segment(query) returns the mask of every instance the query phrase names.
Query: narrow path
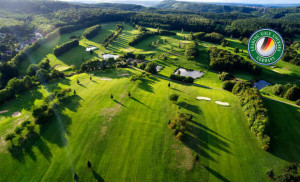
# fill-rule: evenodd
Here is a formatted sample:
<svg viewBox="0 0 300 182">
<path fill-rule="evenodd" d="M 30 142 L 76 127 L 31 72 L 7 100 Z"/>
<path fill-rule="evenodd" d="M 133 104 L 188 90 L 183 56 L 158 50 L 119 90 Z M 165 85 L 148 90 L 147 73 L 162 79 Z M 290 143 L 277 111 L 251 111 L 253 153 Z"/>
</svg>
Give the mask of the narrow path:
<svg viewBox="0 0 300 182">
<path fill-rule="evenodd" d="M 296 107 L 300 108 L 300 106 L 299 106 L 295 104 L 283 101 L 271 98 L 265 96 L 261 96 L 265 99 L 267 99 L 279 102 L 290 105 Z"/>
<path fill-rule="evenodd" d="M 153 76 L 166 80 L 179 83 L 182 84 L 191 85 L 203 88 L 212 89 L 219 90 L 223 90 L 223 89 L 211 87 L 204 85 L 194 83 L 192 84 L 179 81 L 175 80 L 173 80 L 169 78 L 154 74 L 150 74 Z M 296 107 L 300 108 L 300 106 L 299 106 L 295 104 L 279 100 L 262 96 L 263 98 L 279 102 L 290 105 Z M 145 71 L 139 68 L 131 66 L 133 68 L 139 70 L 143 72 L 145 72 Z"/>
</svg>

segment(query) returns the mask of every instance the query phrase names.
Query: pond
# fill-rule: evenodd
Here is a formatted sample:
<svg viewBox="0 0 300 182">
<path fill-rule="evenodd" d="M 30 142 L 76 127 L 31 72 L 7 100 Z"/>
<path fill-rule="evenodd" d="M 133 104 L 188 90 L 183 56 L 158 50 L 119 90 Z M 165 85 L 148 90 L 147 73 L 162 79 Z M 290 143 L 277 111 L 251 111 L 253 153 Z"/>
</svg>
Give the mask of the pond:
<svg viewBox="0 0 300 182">
<path fill-rule="evenodd" d="M 264 80 L 259 80 L 253 83 L 255 84 L 253 84 L 254 88 L 260 89 L 259 90 L 264 88 L 269 85 L 270 85 L 272 84 Z"/>
<path fill-rule="evenodd" d="M 119 55 L 106 54 L 102 54 L 103 59 L 107 59 L 112 58 L 116 59 L 119 58 Z"/>
<path fill-rule="evenodd" d="M 204 72 L 197 71 L 191 70 L 187 70 L 183 68 L 180 68 L 176 70 L 175 69 L 174 74 L 180 74 L 182 76 L 186 76 L 191 77 L 195 79 L 199 78 L 203 76 Z"/>
</svg>

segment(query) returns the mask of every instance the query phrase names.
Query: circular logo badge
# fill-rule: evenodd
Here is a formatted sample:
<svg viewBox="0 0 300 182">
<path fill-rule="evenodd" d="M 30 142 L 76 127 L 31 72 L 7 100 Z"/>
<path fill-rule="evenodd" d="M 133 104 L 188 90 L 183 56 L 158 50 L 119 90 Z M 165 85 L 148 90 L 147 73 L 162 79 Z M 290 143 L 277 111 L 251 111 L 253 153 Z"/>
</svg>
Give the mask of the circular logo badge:
<svg viewBox="0 0 300 182">
<path fill-rule="evenodd" d="M 248 42 L 248 53 L 252 60 L 259 64 L 264 65 L 271 65 L 275 63 L 280 60 L 283 55 L 284 51 L 284 41 L 280 34 L 274 30 L 270 29 L 261 29 L 257 31 L 250 37 L 250 38 Z"/>
</svg>

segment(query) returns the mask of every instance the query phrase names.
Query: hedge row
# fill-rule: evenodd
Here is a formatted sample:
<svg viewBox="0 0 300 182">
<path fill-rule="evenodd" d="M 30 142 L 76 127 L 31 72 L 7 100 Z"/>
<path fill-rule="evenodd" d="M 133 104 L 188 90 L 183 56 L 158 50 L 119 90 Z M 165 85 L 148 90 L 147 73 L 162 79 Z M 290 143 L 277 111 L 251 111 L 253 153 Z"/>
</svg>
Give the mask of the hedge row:
<svg viewBox="0 0 300 182">
<path fill-rule="evenodd" d="M 192 77 L 182 76 L 178 74 L 177 75 L 175 74 L 171 74 L 170 77 L 171 79 L 181 81 L 181 82 L 192 83 L 194 82 L 194 79 Z"/>
<path fill-rule="evenodd" d="M 256 89 L 251 87 L 251 83 L 247 82 L 243 82 L 239 81 L 240 82 L 236 82 L 232 90 L 233 93 L 239 96 L 241 105 L 247 119 L 252 132 L 255 134 L 263 150 L 268 150 L 270 146 L 269 126 L 270 120 L 269 122 L 268 111 L 263 102 L 262 96 L 261 96 L 260 92 Z"/>
<path fill-rule="evenodd" d="M 117 38 L 118 38 L 118 36 L 122 33 L 123 29 L 123 25 L 121 24 L 117 24 L 116 27 L 116 31 L 111 33 L 105 37 L 105 38 L 102 43 L 106 47 L 110 44 Z"/>
<path fill-rule="evenodd" d="M 94 26 L 93 26 L 89 28 L 84 31 L 83 36 L 88 39 L 90 39 L 97 35 L 97 34 L 101 29 L 101 25 L 96 25 Z"/>
<path fill-rule="evenodd" d="M 176 35 L 176 32 L 173 32 L 165 30 L 160 30 L 157 32 L 147 31 L 143 31 L 139 34 L 130 40 L 129 43 L 130 46 L 133 46 L 137 44 L 141 41 L 145 39 L 146 38 L 150 37 L 154 35 Z"/>
<path fill-rule="evenodd" d="M 75 39 L 73 40 L 72 40 L 54 48 L 53 52 L 56 57 L 63 55 L 63 54 L 73 48 L 78 46 L 79 44 L 79 40 Z"/>
</svg>

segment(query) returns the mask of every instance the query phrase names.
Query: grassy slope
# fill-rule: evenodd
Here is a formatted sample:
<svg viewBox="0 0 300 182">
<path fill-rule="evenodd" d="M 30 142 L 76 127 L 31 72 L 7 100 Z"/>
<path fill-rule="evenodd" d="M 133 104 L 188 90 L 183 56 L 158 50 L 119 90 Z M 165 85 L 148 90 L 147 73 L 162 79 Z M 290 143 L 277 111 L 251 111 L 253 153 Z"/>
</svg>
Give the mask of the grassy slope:
<svg viewBox="0 0 300 182">
<path fill-rule="evenodd" d="M 271 168 L 278 169 L 288 162 L 294 161 L 299 162 L 298 147 L 294 148 L 292 142 L 287 145 L 288 151 L 279 147 L 284 142 L 279 138 L 288 139 L 298 137 L 297 133 L 283 131 L 280 124 L 282 115 L 271 119 L 277 123 L 272 126 L 273 133 L 281 133 L 276 136 L 274 150 L 270 153 L 265 152 L 260 149 L 255 138 L 248 128 L 237 98 L 230 93 L 223 91 L 171 84 L 174 89 L 167 89 L 168 82 L 160 79 L 154 78 L 144 82 L 131 83 L 127 78 L 118 76 L 125 72 L 132 73 L 137 72 L 132 69 L 121 70 L 116 71 L 96 73 L 95 82 L 91 82 L 87 74 L 76 75 L 70 78 L 51 84 L 44 89 L 40 87 L 24 93 L 18 98 L 0 106 L 0 110 L 10 109 L 8 113 L 0 115 L 0 135 L 4 136 L 12 127 L 24 120 L 32 119 L 30 110 L 33 104 L 39 104 L 42 97 L 52 90 L 58 87 L 70 87 L 76 90 L 80 98 L 75 98 L 72 103 L 66 103 L 62 113 L 48 126 L 41 130 L 41 138 L 37 141 L 30 154 L 26 155 L 23 161 L 19 162 L 13 158 L 5 151 L 3 136 L 0 141 L 0 161 L 7 161 L 6 165 L 0 164 L 1 172 L 0 181 L 6 180 L 15 181 L 72 181 L 72 171 L 76 171 L 82 181 L 102 180 L 109 181 L 243 181 L 266 181 L 265 172 Z M 157 59 L 156 61 L 166 67 L 159 73 L 164 76 L 168 76 L 176 65 L 206 71 L 208 62 L 207 53 L 200 56 L 199 60 L 192 62 L 185 61 L 183 56 L 184 48 L 177 49 L 179 42 L 183 42 L 182 35 L 171 37 L 153 37 L 146 40 L 134 47 L 130 47 L 126 44 L 137 31 L 128 25 L 125 26 L 124 35 L 120 36 L 106 51 L 99 43 L 104 37 L 104 32 L 108 33 L 114 29 L 115 23 L 109 23 L 92 41 L 84 39 L 80 42 L 80 46 L 94 45 L 100 48 L 95 55 L 110 51 L 117 53 L 129 51 L 137 51 L 144 53 L 153 54 L 155 58 L 163 53 L 170 53 L 170 43 L 177 55 L 171 55 L 167 62 Z M 173 137 L 167 126 L 168 120 L 173 118 L 179 110 L 178 105 L 183 112 L 193 113 L 195 123 L 190 123 L 189 132 L 183 143 L 178 143 Z M 293 116 L 300 112 L 285 105 L 280 105 L 280 109 L 293 120 L 285 127 L 298 128 L 297 120 Z M 216 73 L 208 73 L 196 83 L 204 83 L 213 86 L 220 87 Z M 148 43 L 164 38 L 168 39 L 166 45 L 161 44 L 156 48 L 149 48 Z M 180 94 L 179 105 L 172 104 L 167 97 L 174 92 Z M 232 106 L 228 108 L 213 104 L 215 100 L 228 101 Z M 211 102 L 196 101 L 195 96 L 207 96 L 213 98 Z M 87 170 L 86 163 L 89 158 L 94 167 L 94 172 Z M 53 56 L 51 60 L 52 65 L 65 63 Z M 22 111 L 22 115 L 16 119 L 9 116 L 16 111 Z M 195 153 L 200 154 L 200 164 L 195 164 L 193 160 Z M 80 60 L 70 59 L 65 65 L 78 64 Z M 111 92 L 120 103 L 112 101 L 110 97 Z M 130 89 L 134 99 L 128 98 L 127 93 Z M 77 55 L 78 51 L 73 49 L 67 53 Z M 111 81 L 102 80 L 98 77 L 110 77 Z M 84 87 L 76 84 L 78 78 Z M 200 46 L 201 51 L 207 49 Z M 36 172 L 28 174 L 28 170 Z M 19 172 L 12 175 L 12 171 Z"/>
<path fill-rule="evenodd" d="M 0 180 L 21 181 L 71 181 L 73 169 L 77 172 L 82 181 L 90 181 L 95 178 L 102 178 L 106 181 L 208 181 L 262 181 L 266 180 L 265 172 L 270 168 L 276 168 L 286 163 L 281 159 L 261 150 L 255 138 L 249 131 L 237 98 L 228 92 L 181 85 L 172 83 L 172 90 L 167 87 L 167 81 L 151 78 L 144 82 L 131 83 L 128 78 L 117 76 L 125 72 L 132 73 L 137 71 L 130 69 L 97 73 L 94 78 L 95 82 L 90 81 L 87 74 L 76 75 L 58 84 L 54 83 L 47 86 L 47 90 L 40 88 L 38 99 L 49 90 L 59 87 L 69 87 L 76 90 L 80 97 L 76 99 L 71 103 L 66 103 L 64 111 L 45 128 L 41 130 L 42 139 L 38 140 L 31 155 L 27 154 L 22 162 L 18 162 L 5 152 L 0 152 L 0 161 L 8 161 L 0 165 L 2 173 Z M 191 113 L 195 116 L 194 123 L 190 123 L 189 132 L 184 142 L 181 144 L 175 140 L 167 126 L 168 120 L 173 118 L 179 110 L 177 106 L 181 106 L 181 111 Z M 30 116 L 30 112 L 17 118 L 6 117 L 10 122 L 3 123 L 1 118 L 1 134 L 6 133 L 7 126 L 15 125 L 26 117 Z M 172 93 L 181 94 L 177 105 L 172 103 L 167 98 Z M 213 104 L 215 100 L 228 101 L 232 106 L 227 108 Z M 213 98 L 211 102 L 194 100 L 196 96 L 207 96 Z M 93 164 L 94 173 L 85 168 L 88 158 Z M 200 156 L 199 165 L 193 162 L 196 151 Z M 19 100 L 12 100 L 7 105 L 16 106 Z M 98 77 L 105 77 L 112 78 L 111 82 L 102 80 Z M 75 83 L 78 78 L 84 86 L 80 86 Z M 112 92 L 117 102 L 109 99 Z M 132 93 L 133 99 L 127 96 L 128 91 Z M 24 100 L 27 93 L 19 98 Z M 12 175 L 11 171 L 19 171 Z M 36 172 L 28 173 L 29 169 Z M 30 98 L 31 105 L 34 99 Z M 1 109 L 6 108 L 2 104 Z"/>
<path fill-rule="evenodd" d="M 19 69 L 21 74 L 25 74 L 27 69 L 30 64 L 36 64 L 47 55 L 53 52 L 53 48 L 54 48 L 58 45 L 62 44 L 70 40 L 69 37 L 73 35 L 80 35 L 83 33 L 84 29 L 82 29 L 71 33 L 63 34 L 60 36 L 50 41 L 46 44 L 42 46 L 31 54 L 30 58 L 27 59 L 20 64 Z"/>
<path fill-rule="evenodd" d="M 21 74 L 25 74 L 27 69 L 30 64 L 37 64 L 42 59 L 47 56 L 50 60 L 51 66 L 60 65 L 56 68 L 62 71 L 70 69 L 70 65 L 75 65 L 75 68 L 79 68 L 82 63 L 82 59 L 87 60 L 94 56 L 99 56 L 97 55 L 103 52 L 94 51 L 97 52 L 93 55 L 90 55 L 89 52 L 86 52 L 85 49 L 88 45 L 94 45 L 85 43 L 89 41 L 85 39 L 80 41 L 80 46 L 76 47 L 69 51 L 65 54 L 57 58 L 53 54 L 53 48 L 70 40 L 69 37 L 73 35 L 81 36 L 85 29 L 81 29 L 70 33 L 62 34 L 62 35 L 50 41 L 46 44 L 32 53 L 32 55 L 28 59 L 21 63 L 19 69 Z M 116 23 L 112 22 L 113 23 L 107 23 L 102 25 L 102 29 L 97 36 L 91 39 L 96 42 L 101 42 L 104 38 L 110 31 L 114 30 Z"/>
</svg>

